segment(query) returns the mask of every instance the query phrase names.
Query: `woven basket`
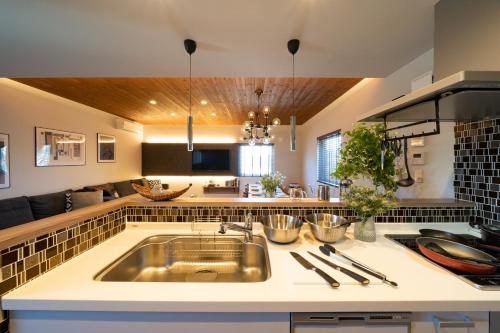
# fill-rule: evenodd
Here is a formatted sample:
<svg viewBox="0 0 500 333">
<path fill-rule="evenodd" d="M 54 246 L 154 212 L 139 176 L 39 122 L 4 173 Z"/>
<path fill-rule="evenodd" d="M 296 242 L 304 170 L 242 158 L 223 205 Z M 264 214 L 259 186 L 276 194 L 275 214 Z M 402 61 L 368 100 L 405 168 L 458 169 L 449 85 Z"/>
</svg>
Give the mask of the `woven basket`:
<svg viewBox="0 0 500 333">
<path fill-rule="evenodd" d="M 132 186 L 137 193 L 146 198 L 150 199 L 154 201 L 166 201 L 174 199 L 182 195 L 188 191 L 191 188 L 192 184 L 189 184 L 189 186 L 179 191 L 174 191 L 167 193 L 156 193 L 152 192 L 150 188 L 136 184 L 132 184 Z"/>
</svg>

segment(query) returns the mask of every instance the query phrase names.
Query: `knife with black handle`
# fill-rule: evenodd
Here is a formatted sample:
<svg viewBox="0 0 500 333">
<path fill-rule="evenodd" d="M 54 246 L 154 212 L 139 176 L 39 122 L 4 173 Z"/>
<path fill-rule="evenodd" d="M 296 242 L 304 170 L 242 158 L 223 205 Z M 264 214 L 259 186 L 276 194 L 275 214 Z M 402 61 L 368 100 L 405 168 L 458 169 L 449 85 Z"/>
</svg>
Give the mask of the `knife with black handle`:
<svg viewBox="0 0 500 333">
<path fill-rule="evenodd" d="M 338 281 L 337 281 L 329 275 L 320 269 L 316 267 L 296 252 L 290 252 L 290 253 L 302 266 L 308 270 L 311 270 L 315 272 L 319 275 L 333 288 L 338 288 L 340 285 Z"/>
<path fill-rule="evenodd" d="M 342 257 L 350 261 L 352 266 L 357 268 L 366 273 L 378 278 L 384 282 L 394 287 L 398 287 L 398 284 L 395 282 L 387 279 L 387 276 L 375 270 L 370 267 L 355 260 L 351 258 L 345 254 L 337 250 L 329 244 L 324 244 L 324 246 L 320 246 L 319 248 L 321 252 L 328 256 L 333 253 Z"/>
<path fill-rule="evenodd" d="M 363 276 L 352 271 L 348 269 L 337 265 L 332 262 L 317 255 L 309 251 L 307 251 L 310 255 L 327 265 L 349 276 L 355 280 L 363 285 L 368 285 L 370 282 L 370 280 Z"/>
</svg>

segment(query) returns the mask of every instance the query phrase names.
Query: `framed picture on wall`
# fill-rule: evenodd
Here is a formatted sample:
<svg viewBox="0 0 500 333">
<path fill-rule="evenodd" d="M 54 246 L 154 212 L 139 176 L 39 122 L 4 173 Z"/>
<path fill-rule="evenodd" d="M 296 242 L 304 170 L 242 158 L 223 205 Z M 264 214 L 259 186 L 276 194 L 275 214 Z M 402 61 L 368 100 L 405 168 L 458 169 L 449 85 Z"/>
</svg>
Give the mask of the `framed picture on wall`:
<svg viewBox="0 0 500 333">
<path fill-rule="evenodd" d="M 78 166 L 85 165 L 86 161 L 86 137 L 84 134 L 44 128 L 40 127 L 36 127 L 35 130 L 35 156 L 35 165 L 38 167 L 63 166 Z"/>
<path fill-rule="evenodd" d="M 115 136 L 97 133 L 97 145 L 98 163 L 111 163 L 116 162 L 116 140 Z"/>
<path fill-rule="evenodd" d="M 10 168 L 9 153 L 10 155 L 9 148 L 9 135 L 7 134 L 0 133 L 0 189 L 9 188 L 10 186 Z"/>
</svg>

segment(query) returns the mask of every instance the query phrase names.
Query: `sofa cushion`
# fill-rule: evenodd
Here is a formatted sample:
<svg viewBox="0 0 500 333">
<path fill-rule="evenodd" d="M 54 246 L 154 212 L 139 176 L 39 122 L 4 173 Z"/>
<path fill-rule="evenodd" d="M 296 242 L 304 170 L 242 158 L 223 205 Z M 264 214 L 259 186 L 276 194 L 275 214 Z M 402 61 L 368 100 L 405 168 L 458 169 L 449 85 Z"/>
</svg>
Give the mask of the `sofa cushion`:
<svg viewBox="0 0 500 333">
<path fill-rule="evenodd" d="M 60 191 L 62 192 L 53 193 L 42 195 L 32 196 L 28 198 L 31 208 L 33 215 L 36 220 L 64 213 L 66 208 L 66 191 Z"/>
<path fill-rule="evenodd" d="M 142 178 L 138 179 L 134 179 L 129 181 L 132 183 L 137 184 L 143 186 L 144 186 L 144 183 L 147 182 L 146 178 Z"/>
<path fill-rule="evenodd" d="M 28 198 L 25 196 L 13 198 L 8 199 L 0 200 L 0 229 L 3 229 L 33 221 L 34 219 L 30 206 Z"/>
<path fill-rule="evenodd" d="M 103 192 L 104 191 L 100 190 L 99 191 L 83 192 L 73 192 L 71 195 L 72 206 L 73 210 L 74 210 L 101 203 L 103 202 Z"/>
<path fill-rule="evenodd" d="M 129 180 L 125 180 L 127 181 L 124 181 L 113 183 L 114 187 L 118 193 L 120 197 L 129 196 L 127 195 L 135 194 L 136 192 L 132 187 L 132 182 Z"/>
<path fill-rule="evenodd" d="M 84 190 L 91 191 L 97 191 L 102 190 L 103 192 L 104 197 L 116 197 L 116 190 L 113 184 L 109 183 L 104 184 L 91 186 L 88 186 L 84 187 Z"/>
</svg>

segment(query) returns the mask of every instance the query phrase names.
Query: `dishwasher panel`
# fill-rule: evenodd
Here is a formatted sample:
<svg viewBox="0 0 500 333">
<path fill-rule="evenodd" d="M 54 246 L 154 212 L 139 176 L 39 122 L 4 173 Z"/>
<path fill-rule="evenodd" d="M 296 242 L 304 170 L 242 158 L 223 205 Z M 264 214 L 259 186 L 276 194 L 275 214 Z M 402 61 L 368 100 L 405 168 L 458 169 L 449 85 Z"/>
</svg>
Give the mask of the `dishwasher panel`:
<svg viewBox="0 0 500 333">
<path fill-rule="evenodd" d="M 411 333 L 411 313 L 292 313 L 291 322 L 291 333 Z"/>
</svg>

